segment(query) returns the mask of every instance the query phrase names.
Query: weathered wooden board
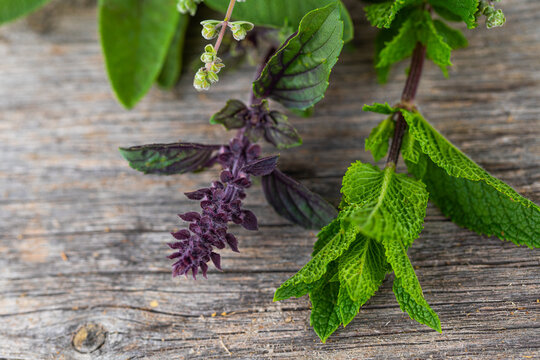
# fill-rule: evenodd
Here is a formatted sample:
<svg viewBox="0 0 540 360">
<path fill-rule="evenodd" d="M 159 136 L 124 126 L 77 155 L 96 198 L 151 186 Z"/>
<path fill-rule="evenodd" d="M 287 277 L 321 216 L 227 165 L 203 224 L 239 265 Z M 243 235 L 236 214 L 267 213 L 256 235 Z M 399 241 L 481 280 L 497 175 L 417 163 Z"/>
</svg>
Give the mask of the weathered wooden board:
<svg viewBox="0 0 540 360">
<path fill-rule="evenodd" d="M 540 358 L 540 253 L 472 233 L 449 222 L 436 208 L 429 206 L 425 229 L 409 252 L 427 297 L 443 321 L 442 335 L 414 322 L 399 310 L 388 281 L 348 327 L 335 333 L 326 344 L 321 344 L 309 325 L 309 303 L 306 298 L 272 303 L 273 291 L 308 260 L 315 235 L 281 220 L 266 203 L 257 185 L 250 192 L 246 205 L 260 217 L 261 230 L 255 234 L 236 228 L 242 253 L 224 252 L 223 272 L 211 271 L 208 280 L 171 279 L 166 242 L 171 240 L 167 232 L 181 225 L 176 214 L 199 206 L 185 199 L 181 192 L 205 186 L 217 175 L 217 168 L 203 174 L 168 177 L 144 176 L 130 169 L 117 152 L 117 147 L 152 142 L 167 142 L 179 139 L 211 143 L 225 141 L 227 134 L 220 127 L 208 125 L 208 119 L 229 97 L 247 99 L 253 69 L 246 65 L 236 72 L 225 71 L 222 81 L 209 93 L 197 94 L 190 85 L 192 76 L 186 76 L 174 94 L 155 89 L 131 112 L 117 104 L 109 87 L 98 42 L 95 7 L 65 8 L 46 34 L 38 32 L 24 20 L 0 29 L 0 359 L 263 359 L 466 358 L 503 359 Z M 533 0 L 508 0 L 501 3 L 509 21 L 503 29 L 466 31 L 471 47 L 455 52 L 450 78 L 446 80 L 434 65 L 428 63 L 417 99 L 424 113 L 439 129 L 481 165 L 538 203 L 540 198 L 540 2 Z M 398 100 L 404 81 L 404 63 L 392 72 L 390 85 L 378 86 L 372 67 L 374 31 L 364 21 L 360 2 L 352 1 L 351 11 L 357 22 L 355 48 L 345 50 L 331 77 L 331 87 L 312 118 L 293 120 L 305 140 L 302 148 L 281 152 L 281 165 L 313 189 L 337 203 L 341 176 L 353 160 L 371 161 L 363 149 L 365 137 L 380 118 L 360 111 L 363 103 Z"/>
</svg>

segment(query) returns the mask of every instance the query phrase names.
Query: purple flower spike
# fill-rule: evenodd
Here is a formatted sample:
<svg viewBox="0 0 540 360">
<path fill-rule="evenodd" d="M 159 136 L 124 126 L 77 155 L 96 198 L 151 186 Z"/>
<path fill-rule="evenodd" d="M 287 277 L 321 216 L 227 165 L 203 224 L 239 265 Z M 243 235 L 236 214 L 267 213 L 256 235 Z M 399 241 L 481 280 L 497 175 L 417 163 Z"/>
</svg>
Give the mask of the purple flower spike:
<svg viewBox="0 0 540 360">
<path fill-rule="evenodd" d="M 216 160 L 223 168 L 220 177 L 220 181 L 214 181 L 210 187 L 191 192 L 184 193 L 190 199 L 200 201 L 201 212 L 187 212 L 178 216 L 189 224 L 186 229 L 171 234 L 179 241 L 168 245 L 176 251 L 168 257 L 177 261 L 173 264 L 173 276 L 186 275 L 191 271 L 193 278 L 201 271 L 203 277 L 207 277 L 208 262 L 212 261 L 217 269 L 221 270 L 221 257 L 213 249 L 222 249 L 227 245 L 235 252 L 239 252 L 237 238 L 228 232 L 228 223 L 232 222 L 241 225 L 248 230 L 258 230 L 257 220 L 252 211 L 242 209 L 242 199 L 246 197 L 245 189 L 251 186 L 250 175 L 264 175 L 273 171 L 276 165 L 277 157 L 258 159 L 261 153 L 260 146 L 251 144 L 247 137 L 241 134 L 231 140 L 228 146 L 222 146 Z"/>
</svg>

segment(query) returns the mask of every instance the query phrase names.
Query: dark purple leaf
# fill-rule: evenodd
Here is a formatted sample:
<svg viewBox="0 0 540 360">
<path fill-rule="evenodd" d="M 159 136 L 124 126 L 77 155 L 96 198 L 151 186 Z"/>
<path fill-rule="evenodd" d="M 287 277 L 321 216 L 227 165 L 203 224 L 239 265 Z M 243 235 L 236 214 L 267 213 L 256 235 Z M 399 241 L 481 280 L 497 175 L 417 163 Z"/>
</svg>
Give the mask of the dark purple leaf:
<svg viewBox="0 0 540 360">
<path fill-rule="evenodd" d="M 189 222 L 200 219 L 200 214 L 196 212 L 189 212 L 182 214 L 178 214 L 179 217 L 183 220 Z"/>
<path fill-rule="evenodd" d="M 222 270 L 221 265 L 221 260 L 220 255 L 214 252 L 211 252 L 210 256 L 212 261 L 217 269 Z"/>
<path fill-rule="evenodd" d="M 242 226 L 248 230 L 253 230 L 251 231 L 258 230 L 258 228 L 257 219 L 254 213 L 248 210 L 243 210 L 242 213 Z"/>
<path fill-rule="evenodd" d="M 220 149 L 221 145 L 208 145 L 189 143 L 173 143 L 169 144 L 153 144 L 124 148 L 120 148 L 121 154 L 129 163 L 132 168 L 147 174 L 160 174 L 164 175 L 179 174 L 202 170 L 205 166 L 214 162 L 212 155 L 215 151 Z"/>
<path fill-rule="evenodd" d="M 315 229 L 320 229 L 332 221 L 337 216 L 337 212 L 335 208 L 320 196 L 312 192 L 304 186 L 275 168 L 272 173 L 262 178 L 262 184 L 266 199 L 278 214 L 291 221 L 306 228 Z"/>
<path fill-rule="evenodd" d="M 279 156 L 270 156 L 268 157 L 262 158 L 249 163 L 242 168 L 242 171 L 248 174 L 255 176 L 262 176 L 270 174 L 276 167 Z"/>
<path fill-rule="evenodd" d="M 171 233 L 174 238 L 178 240 L 183 240 L 188 239 L 191 235 L 189 231 L 184 229 L 176 232 Z"/>
<path fill-rule="evenodd" d="M 237 252 L 239 252 L 238 247 L 238 242 L 236 238 L 233 234 L 228 233 L 225 237 L 227 243 L 232 250 L 232 251 Z"/>
</svg>

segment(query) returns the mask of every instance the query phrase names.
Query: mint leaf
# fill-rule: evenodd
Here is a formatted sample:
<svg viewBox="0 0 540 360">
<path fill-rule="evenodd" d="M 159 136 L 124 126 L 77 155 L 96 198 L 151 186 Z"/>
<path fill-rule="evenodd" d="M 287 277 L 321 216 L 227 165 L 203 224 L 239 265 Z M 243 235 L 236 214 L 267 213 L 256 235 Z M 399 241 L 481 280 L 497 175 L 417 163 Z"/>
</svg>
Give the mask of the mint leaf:
<svg viewBox="0 0 540 360">
<path fill-rule="evenodd" d="M 450 61 L 451 53 L 452 48 L 445 41 L 443 37 L 438 32 L 429 12 L 425 11 L 422 12 L 423 18 L 421 24 L 418 30 L 418 40 L 426 46 L 426 56 L 441 68 L 443 73 L 447 78 L 448 74 L 447 67 L 453 65 Z"/>
<path fill-rule="evenodd" d="M 453 49 L 463 48 L 468 46 L 468 42 L 464 35 L 463 35 L 461 31 L 452 28 L 447 25 L 443 22 L 439 20 L 434 20 L 433 23 L 435 27 L 437 32 L 448 45 Z"/>
<path fill-rule="evenodd" d="M 392 40 L 397 33 L 397 30 L 393 28 L 387 29 L 383 29 L 379 30 L 375 40 L 375 47 L 374 66 L 376 66 L 380 60 L 380 53 L 384 48 L 386 43 Z M 390 69 L 390 65 L 386 65 L 388 66 L 375 67 L 378 82 L 382 84 L 386 83 L 387 81 Z"/>
<path fill-rule="evenodd" d="M 342 288 L 346 289 L 348 296 L 352 301 L 357 302 L 359 307 L 372 297 L 384 280 L 388 267 L 386 260 L 383 246 L 379 243 L 372 239 L 359 235 L 354 244 L 350 247 L 346 253 L 339 258 L 339 278 Z"/>
<path fill-rule="evenodd" d="M 393 136 L 394 132 L 395 124 L 391 116 L 384 120 L 372 130 L 369 136 L 365 142 L 365 150 L 371 152 L 375 161 L 378 161 L 386 155 L 389 147 L 389 139 Z"/>
<path fill-rule="evenodd" d="M 401 110 L 408 125 L 411 133 L 419 144 L 421 150 L 424 155 L 417 164 L 407 161 L 408 168 L 414 175 L 425 183 L 430 193 L 430 197 L 446 216 L 450 217 L 457 224 L 487 235 L 495 235 L 501 239 L 511 241 L 518 245 L 526 245 L 532 248 L 540 248 L 540 207 L 522 196 L 505 183 L 495 178 L 471 160 L 439 133 L 417 112 L 410 112 Z"/>
<path fill-rule="evenodd" d="M 192 172 L 200 170 L 209 165 L 213 162 L 213 153 L 221 147 L 218 145 L 206 145 L 190 143 L 173 143 L 169 144 L 153 144 L 119 149 L 122 155 L 129 163 L 130 167 L 146 174 L 158 174 L 165 175 L 180 174 L 188 172 Z"/>
<path fill-rule="evenodd" d="M 423 183 L 408 177 L 404 174 L 395 174 L 395 167 L 388 167 L 381 171 L 378 167 L 356 161 L 347 171 L 343 179 L 342 193 L 345 201 L 350 204 L 356 204 L 350 206 L 348 219 L 357 226 L 361 233 L 380 242 L 397 240 L 404 241 L 407 247 L 416 239 L 422 229 L 428 198 L 428 194 Z"/>
<path fill-rule="evenodd" d="M 359 301 L 353 301 L 349 295 L 348 291 L 342 286 L 340 286 L 338 295 L 337 304 L 339 309 L 340 319 L 344 327 L 351 322 L 358 313 L 362 304 L 364 304 Z"/>
<path fill-rule="evenodd" d="M 372 105 L 364 105 L 362 109 L 364 111 L 368 112 L 372 112 L 389 115 L 394 113 L 398 111 L 400 109 L 398 108 L 391 107 L 387 102 L 383 104 L 379 103 L 375 103 Z"/>
<path fill-rule="evenodd" d="M 412 163 L 416 164 L 420 161 L 421 151 L 416 141 L 415 141 L 414 137 L 410 132 L 406 132 L 404 135 L 402 140 L 401 153 L 404 160 Z"/>
<path fill-rule="evenodd" d="M 437 8 L 443 8 L 449 12 L 455 15 L 460 17 L 467 25 L 469 29 L 475 28 L 477 25 L 475 17 L 475 13 L 477 12 L 479 0 L 428 0 L 428 2 Z"/>
<path fill-rule="evenodd" d="M 412 319 L 428 326 L 439 332 L 442 332 L 441 328 L 441 324 L 437 314 L 431 309 L 423 297 L 418 301 L 409 293 L 405 289 L 402 285 L 402 282 L 400 278 L 396 277 L 393 283 L 393 291 L 398 302 L 401 310 L 408 313 Z"/>
<path fill-rule="evenodd" d="M 440 332 L 441 330 L 440 322 L 436 314 L 433 312 L 424 298 L 420 284 L 417 278 L 412 265 L 407 255 L 406 251 L 407 245 L 400 239 L 395 239 L 391 240 L 385 237 L 383 244 L 386 251 L 386 257 L 392 268 L 398 281 L 398 290 L 403 289 L 399 291 L 394 290 L 401 309 L 408 312 L 411 318 L 431 327 Z"/>
<path fill-rule="evenodd" d="M 302 19 L 297 33 L 288 40 L 270 59 L 259 77 L 253 84 L 253 91 L 257 97 L 270 97 L 287 107 L 302 110 L 312 106 L 323 98 L 328 85 L 328 81 L 331 70 L 336 62 L 343 45 L 342 35 L 343 29 L 343 23 L 340 19 L 339 5 L 335 3 L 323 8 L 311 11 Z"/>
<path fill-rule="evenodd" d="M 326 246 L 328 242 L 334 238 L 335 234 L 339 232 L 341 227 L 341 219 L 338 217 L 333 220 L 327 225 L 323 227 L 317 235 L 317 240 L 313 247 L 312 257 L 316 255 L 320 250 Z"/>
<path fill-rule="evenodd" d="M 295 29 L 297 28 L 305 14 L 315 9 L 321 8 L 337 1 L 335 0 L 276 0 L 266 1 L 257 0 L 244 3 L 240 2 L 236 2 L 233 14 L 233 19 L 248 21 L 258 26 L 262 26 L 278 28 L 291 27 Z M 339 7 L 341 19 L 344 23 L 343 41 L 348 42 L 353 38 L 354 34 L 353 23 L 348 12 L 343 4 L 339 1 Z M 204 0 L 206 5 L 215 10 L 225 13 L 229 4 L 229 0 Z"/>
<path fill-rule="evenodd" d="M 210 118 L 210 124 L 221 124 L 228 130 L 240 128 L 245 126 L 246 120 L 249 113 L 249 110 L 246 105 L 242 102 L 234 99 L 230 99 L 222 109 Z"/>
<path fill-rule="evenodd" d="M 178 23 L 179 16 L 175 0 L 99 0 L 99 26 L 107 70 L 113 88 L 120 102 L 127 108 L 132 108 L 150 88 L 159 75 Z"/>
<path fill-rule="evenodd" d="M 390 41 L 386 43 L 384 48 L 380 51 L 376 68 L 380 68 L 384 70 L 383 75 L 385 75 L 389 66 L 410 56 L 418 42 L 426 46 L 426 56 L 439 66 L 447 77 L 447 71 L 446 67 L 452 65 L 450 59 L 452 47 L 445 41 L 445 37 L 439 34 L 429 12 L 422 10 L 416 10 L 409 15 L 399 29 L 398 34 Z M 455 34 L 450 34 L 452 42 L 455 40 Z"/>
<path fill-rule="evenodd" d="M 337 259 L 350 245 L 356 239 L 356 229 L 352 226 L 344 226 L 343 222 L 336 233 L 333 234 L 326 243 L 299 272 L 290 278 L 279 287 L 275 293 L 274 300 L 280 300 L 285 298 L 283 294 L 288 294 L 292 292 L 290 287 L 303 287 L 303 283 L 308 284 L 313 283 L 321 278 L 327 271 L 328 264 Z M 341 212 L 340 217 L 348 215 L 347 212 Z M 327 237 L 329 234 L 325 234 Z"/>
<path fill-rule="evenodd" d="M 338 304 L 339 284 L 338 282 L 328 282 L 323 285 L 315 289 L 310 292 L 310 300 L 312 304 L 312 309 L 310 319 L 310 324 L 320 338 L 323 343 L 325 343 L 328 337 L 338 328 L 341 323 L 341 316 Z"/>
<path fill-rule="evenodd" d="M 392 65 L 410 56 L 414 49 L 418 40 L 416 32 L 415 19 L 411 14 L 401 25 L 396 36 L 394 36 L 391 41 L 387 42 L 379 54 L 379 60 L 376 64 L 376 68 L 381 68 L 383 69 L 388 68 Z"/>
<path fill-rule="evenodd" d="M 2 0 L 0 3 L 0 24 L 15 20 L 16 19 L 27 14 L 36 10 L 51 0 Z"/>
<path fill-rule="evenodd" d="M 189 17 L 186 13 L 185 15 L 180 15 L 177 27 L 174 35 L 171 41 L 168 52 L 166 56 L 159 75 L 156 82 L 165 89 L 170 89 L 177 83 L 181 73 L 183 62 L 183 51 L 187 27 L 189 21 Z"/>
<path fill-rule="evenodd" d="M 394 1 L 386 2 L 370 5 L 365 8 L 366 16 L 372 25 L 379 28 L 389 28 L 396 16 L 399 11 L 404 8 L 408 6 L 413 6 L 422 4 L 422 0 L 398 0 Z"/>
<path fill-rule="evenodd" d="M 315 229 L 319 229 L 327 224 L 337 216 L 337 212 L 335 208 L 320 196 L 314 193 L 298 182 L 276 169 L 268 175 L 262 178 L 263 191 L 268 202 L 278 214 L 291 221 L 306 228 Z"/>
</svg>

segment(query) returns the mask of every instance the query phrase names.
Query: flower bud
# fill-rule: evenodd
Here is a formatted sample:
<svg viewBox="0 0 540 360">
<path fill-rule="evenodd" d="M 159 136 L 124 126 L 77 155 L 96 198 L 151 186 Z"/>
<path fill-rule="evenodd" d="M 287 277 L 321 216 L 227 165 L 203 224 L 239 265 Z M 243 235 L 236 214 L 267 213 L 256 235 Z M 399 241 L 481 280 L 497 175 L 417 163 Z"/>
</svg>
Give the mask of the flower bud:
<svg viewBox="0 0 540 360">
<path fill-rule="evenodd" d="M 198 91 L 208 90 L 210 87 L 210 82 L 208 79 L 208 73 L 206 69 L 207 68 L 201 67 L 197 72 L 195 76 L 193 84 L 194 88 Z"/>
<path fill-rule="evenodd" d="M 192 16 L 194 16 L 197 9 L 197 5 L 202 0 L 179 0 L 177 4 L 177 9 L 180 13 L 185 14 L 189 13 Z"/>
<path fill-rule="evenodd" d="M 199 23 L 204 26 L 203 27 L 202 32 L 202 36 L 207 40 L 208 40 L 215 38 L 218 34 L 217 28 L 221 25 L 222 21 L 214 20 L 206 20 Z"/>
<path fill-rule="evenodd" d="M 233 22 L 229 23 L 229 25 L 233 34 L 234 39 L 238 41 L 239 41 L 244 39 L 248 31 L 252 30 L 254 26 L 253 24 L 248 22 L 242 21 L 236 21 L 238 22 Z"/>
</svg>

